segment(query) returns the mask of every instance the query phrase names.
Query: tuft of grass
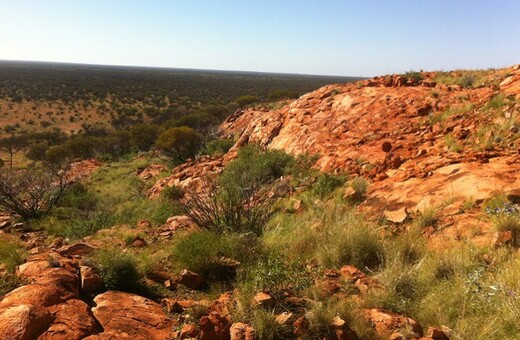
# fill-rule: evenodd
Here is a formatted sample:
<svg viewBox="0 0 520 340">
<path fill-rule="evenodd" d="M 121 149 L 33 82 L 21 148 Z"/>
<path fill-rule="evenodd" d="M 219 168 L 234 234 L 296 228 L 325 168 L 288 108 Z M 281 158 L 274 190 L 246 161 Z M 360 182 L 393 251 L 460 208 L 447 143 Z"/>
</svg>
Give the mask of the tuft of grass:
<svg viewBox="0 0 520 340">
<path fill-rule="evenodd" d="M 353 208 L 348 205 L 332 203 L 331 205 L 311 209 L 297 216 L 285 214 L 280 214 L 272 220 L 271 229 L 267 238 L 267 242 L 287 253 L 289 257 L 295 257 L 299 260 L 310 260 L 315 261 L 321 266 L 329 268 L 339 268 L 347 264 L 353 265 L 363 269 L 367 268 L 372 270 L 376 269 L 383 263 L 385 256 L 385 249 L 376 230 L 362 219 L 362 216 L 358 215 Z M 288 244 L 284 241 L 288 239 L 293 240 Z"/>
<path fill-rule="evenodd" d="M 9 273 L 14 273 L 17 266 L 23 263 L 25 258 L 27 254 L 21 243 L 17 239 L 1 233 L 0 238 L 0 263 L 3 264 Z"/>
<path fill-rule="evenodd" d="M 422 227 L 435 226 L 438 220 L 437 215 L 437 209 L 436 209 L 432 207 L 422 210 L 424 211 L 419 212 L 419 216 L 417 217 L 415 221 L 418 226 Z"/>
<path fill-rule="evenodd" d="M 331 194 L 334 190 L 344 184 L 345 180 L 344 176 L 337 176 L 325 173 L 319 175 L 315 183 L 312 188 L 313 193 L 321 198 L 324 198 Z"/>
<path fill-rule="evenodd" d="M 293 337 L 291 329 L 288 325 L 282 325 L 276 321 L 276 314 L 272 311 L 267 311 L 262 309 L 254 310 L 252 325 L 255 330 L 258 339 L 274 340 L 283 339 L 289 339 Z"/>
</svg>

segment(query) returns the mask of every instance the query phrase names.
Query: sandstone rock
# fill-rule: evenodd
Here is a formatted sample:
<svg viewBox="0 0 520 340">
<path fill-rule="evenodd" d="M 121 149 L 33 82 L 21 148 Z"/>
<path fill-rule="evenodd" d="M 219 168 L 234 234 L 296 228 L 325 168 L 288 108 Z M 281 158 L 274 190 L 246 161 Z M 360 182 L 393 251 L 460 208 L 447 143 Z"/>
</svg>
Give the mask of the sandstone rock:
<svg viewBox="0 0 520 340">
<path fill-rule="evenodd" d="M 439 327 L 441 328 L 433 327 L 428 327 L 428 329 L 425 335 L 425 339 L 426 338 L 434 340 L 450 340 L 450 338 L 446 333 L 444 329 L 442 329 L 446 327 Z"/>
<path fill-rule="evenodd" d="M 405 222 L 408 217 L 407 209 L 404 207 L 401 208 L 393 211 L 385 210 L 384 215 L 385 218 L 390 222 L 399 224 Z"/>
<path fill-rule="evenodd" d="M 30 304 L 19 304 L 0 309 L 0 339 L 25 340 L 35 339 L 46 330 L 53 319 L 52 315 L 42 307 Z"/>
<path fill-rule="evenodd" d="M 398 339 L 402 338 L 401 331 L 414 332 L 414 337 L 418 338 L 423 335 L 423 330 L 420 324 L 414 320 L 397 314 L 379 309 L 366 309 L 364 312 L 364 316 L 372 325 L 377 334 L 394 339 Z"/>
<path fill-rule="evenodd" d="M 86 243 L 79 242 L 81 243 L 76 243 L 71 245 L 67 245 L 62 247 L 57 250 L 61 255 L 66 256 L 75 256 L 73 255 L 85 256 L 91 253 L 96 249 L 91 245 Z"/>
<path fill-rule="evenodd" d="M 289 312 L 284 312 L 282 313 L 277 315 L 275 319 L 275 321 L 281 325 L 284 325 L 290 322 L 288 321 L 293 317 L 293 313 Z"/>
<path fill-rule="evenodd" d="M 179 339 L 184 339 L 197 338 L 198 334 L 199 336 L 199 331 L 195 325 L 191 324 L 184 324 L 179 334 Z"/>
<path fill-rule="evenodd" d="M 165 307 L 168 313 L 182 313 L 184 312 L 184 308 L 183 307 L 177 300 L 169 298 L 165 298 L 161 300 L 161 304 Z"/>
<path fill-rule="evenodd" d="M 190 271 L 186 269 L 184 269 L 181 273 L 179 277 L 177 277 L 175 281 L 177 284 L 181 284 L 191 289 L 198 289 L 202 287 L 205 283 L 205 281 L 203 277 L 196 273 Z"/>
<path fill-rule="evenodd" d="M 158 304 L 146 298 L 133 294 L 114 291 L 109 291 L 95 297 L 94 300 L 96 307 L 92 308 L 92 312 L 105 331 L 102 334 L 116 338 L 148 339 L 167 339 L 174 322 L 169 319 Z"/>
<path fill-rule="evenodd" d="M 293 324 L 294 329 L 294 333 L 295 335 L 300 336 L 304 335 L 309 328 L 310 326 L 310 324 L 308 320 L 305 316 L 302 316 L 295 320 L 295 322 Z"/>
<path fill-rule="evenodd" d="M 147 242 L 142 238 L 140 236 L 136 235 L 132 241 L 131 244 L 132 247 L 137 248 L 142 248 L 147 246 Z"/>
<path fill-rule="evenodd" d="M 331 326 L 335 332 L 336 336 L 338 340 L 358 340 L 359 338 L 355 332 L 349 327 L 345 321 L 338 316 L 335 316 L 331 323 Z"/>
<path fill-rule="evenodd" d="M 145 228 L 143 229 L 151 228 L 152 226 L 151 222 L 147 220 L 141 220 L 137 223 L 137 227 L 140 228 Z"/>
<path fill-rule="evenodd" d="M 230 328 L 232 323 L 230 319 L 226 316 L 220 314 L 216 312 L 210 312 L 208 316 L 203 316 L 200 320 L 200 334 L 199 339 L 202 340 L 225 339 L 226 340 L 230 339 Z"/>
<path fill-rule="evenodd" d="M 89 306 L 84 301 L 73 299 L 52 308 L 54 317 L 53 323 L 50 326 L 38 339 L 41 340 L 80 340 L 91 334 L 101 331 L 101 329 L 97 321 L 93 316 Z"/>
<path fill-rule="evenodd" d="M 275 303 L 275 299 L 269 294 L 262 292 L 256 294 L 253 298 L 253 304 L 257 306 L 264 307 L 270 307 L 274 305 Z"/>
<path fill-rule="evenodd" d="M 83 293 L 90 294 L 97 293 L 101 291 L 103 287 L 103 283 L 101 278 L 95 272 L 91 267 L 85 266 L 80 266 L 81 290 Z"/>
<path fill-rule="evenodd" d="M 257 339 L 256 334 L 254 330 L 250 325 L 242 323 L 233 323 L 231 327 L 230 328 L 230 340 L 255 340 Z"/>
<path fill-rule="evenodd" d="M 512 242 L 513 238 L 512 232 L 510 231 L 499 231 L 494 234 L 492 239 L 491 244 L 494 247 L 498 247 L 503 246 Z"/>
</svg>

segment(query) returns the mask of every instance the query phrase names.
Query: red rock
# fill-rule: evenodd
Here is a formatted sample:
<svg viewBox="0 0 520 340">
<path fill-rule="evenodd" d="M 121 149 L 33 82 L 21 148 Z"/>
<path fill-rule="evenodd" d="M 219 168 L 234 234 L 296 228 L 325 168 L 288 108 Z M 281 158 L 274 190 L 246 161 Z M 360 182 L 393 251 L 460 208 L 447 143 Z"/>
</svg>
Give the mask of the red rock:
<svg viewBox="0 0 520 340">
<path fill-rule="evenodd" d="M 101 331 L 96 319 L 93 316 L 89 306 L 84 301 L 74 299 L 73 300 L 69 300 L 65 303 L 58 305 L 53 308 L 54 320 L 50 327 L 37 339 L 42 340 L 80 340 L 91 334 Z"/>
<path fill-rule="evenodd" d="M 195 325 L 191 324 L 184 324 L 180 332 L 179 337 L 180 340 L 184 339 L 195 338 L 199 335 L 199 331 Z"/>
<path fill-rule="evenodd" d="M 355 332 L 349 327 L 345 321 L 338 316 L 335 316 L 331 323 L 331 326 L 335 332 L 337 340 L 358 340 L 359 338 Z"/>
<path fill-rule="evenodd" d="M 304 316 L 302 316 L 295 320 L 295 322 L 293 324 L 294 330 L 294 334 L 298 336 L 301 336 L 305 334 L 309 328 L 310 324 L 306 317 Z"/>
<path fill-rule="evenodd" d="M 255 331 L 250 325 L 242 323 L 233 323 L 231 327 L 230 328 L 230 340 L 256 340 L 257 338 Z"/>
<path fill-rule="evenodd" d="M 265 307 L 269 307 L 274 305 L 275 303 L 275 299 L 269 294 L 262 292 L 256 294 L 253 298 L 253 304 L 257 306 Z"/>
<path fill-rule="evenodd" d="M 230 330 L 232 322 L 228 317 L 220 314 L 216 312 L 212 312 L 207 316 L 203 316 L 200 320 L 200 340 L 205 340 L 222 339 L 226 340 L 230 339 Z"/>
<path fill-rule="evenodd" d="M 140 228 L 145 228 L 143 229 L 151 228 L 152 226 L 151 222 L 147 220 L 141 220 L 137 223 L 137 227 Z"/>
<path fill-rule="evenodd" d="M 284 312 L 282 313 L 277 315 L 275 319 L 276 322 L 282 325 L 286 325 L 293 316 L 293 313 L 289 312 Z"/>
<path fill-rule="evenodd" d="M 35 339 L 47 329 L 53 319 L 52 315 L 43 308 L 30 304 L 19 304 L 0 309 L 0 339 L 26 340 Z"/>
<path fill-rule="evenodd" d="M 408 217 L 407 209 L 404 207 L 401 208 L 393 211 L 385 210 L 384 215 L 385 218 L 390 222 L 396 223 L 399 224 L 405 222 Z"/>
<path fill-rule="evenodd" d="M 404 337 L 400 333 L 402 329 L 406 329 L 409 332 L 413 332 L 413 336 L 417 338 L 421 337 L 423 334 L 423 330 L 420 324 L 414 320 L 397 314 L 379 309 L 365 309 L 364 314 L 365 318 L 371 323 L 376 333 L 382 336 L 386 336 L 393 339 L 400 339 L 399 336 Z M 408 334 L 409 337 L 412 334 Z"/>
<path fill-rule="evenodd" d="M 79 242 L 81 243 L 76 243 L 71 245 L 67 245 L 62 247 L 57 250 L 57 252 L 64 256 L 71 256 L 76 255 L 85 256 L 91 253 L 96 249 L 91 245 L 86 243 L 83 243 Z"/>
<path fill-rule="evenodd" d="M 204 278 L 196 273 L 190 271 L 186 269 L 184 269 L 181 273 L 179 277 L 177 277 L 175 281 L 177 284 L 181 284 L 191 289 L 197 289 L 202 287 L 205 283 L 205 282 Z"/>
<path fill-rule="evenodd" d="M 103 328 L 103 335 L 115 338 L 150 339 L 164 340 L 168 338 L 174 323 L 167 316 L 163 311 L 160 305 L 146 298 L 133 294 L 114 291 L 109 291 L 95 297 L 94 300 L 96 307 L 92 308 L 92 312 Z"/>
<path fill-rule="evenodd" d="M 511 231 L 499 231 L 494 234 L 492 239 L 491 244 L 494 247 L 498 247 L 503 246 L 512 242 L 513 238 L 512 233 Z"/>
<path fill-rule="evenodd" d="M 183 307 L 177 300 L 169 298 L 165 298 L 161 300 L 161 304 L 165 307 L 168 313 L 182 313 L 184 312 L 184 308 Z"/>
<path fill-rule="evenodd" d="M 142 248 L 147 246 L 147 242 L 142 238 L 140 236 L 136 235 L 132 241 L 131 244 L 132 247 L 137 248 Z"/>
<path fill-rule="evenodd" d="M 103 283 L 101 278 L 95 272 L 91 267 L 85 266 L 80 266 L 81 290 L 83 293 L 90 294 L 97 293 L 101 291 L 103 287 Z"/>
<path fill-rule="evenodd" d="M 442 328 L 430 327 L 428 327 L 428 329 L 425 335 L 425 338 L 428 338 L 434 340 L 450 340 L 450 338 Z"/>
</svg>

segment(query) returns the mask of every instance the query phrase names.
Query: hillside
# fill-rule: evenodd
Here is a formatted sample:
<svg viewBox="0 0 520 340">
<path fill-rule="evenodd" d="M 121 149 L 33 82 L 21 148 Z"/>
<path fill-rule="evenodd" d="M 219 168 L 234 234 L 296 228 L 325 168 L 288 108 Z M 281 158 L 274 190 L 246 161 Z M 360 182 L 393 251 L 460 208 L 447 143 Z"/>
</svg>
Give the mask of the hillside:
<svg viewBox="0 0 520 340">
<path fill-rule="evenodd" d="M 0 312 L 0 339 L 190 339 L 514 339 L 520 337 L 520 281 L 518 277 L 520 231 L 520 65 L 500 70 L 407 73 L 377 77 L 346 84 L 327 85 L 295 99 L 237 109 L 219 126 L 217 143 L 232 140 L 232 147 L 198 154 L 177 165 L 154 149 L 103 161 L 85 160 L 73 164 L 64 177 L 71 184 L 61 201 L 44 215 L 29 220 L 8 212 L 0 216 L 0 260 L 2 264 Z"/>
</svg>

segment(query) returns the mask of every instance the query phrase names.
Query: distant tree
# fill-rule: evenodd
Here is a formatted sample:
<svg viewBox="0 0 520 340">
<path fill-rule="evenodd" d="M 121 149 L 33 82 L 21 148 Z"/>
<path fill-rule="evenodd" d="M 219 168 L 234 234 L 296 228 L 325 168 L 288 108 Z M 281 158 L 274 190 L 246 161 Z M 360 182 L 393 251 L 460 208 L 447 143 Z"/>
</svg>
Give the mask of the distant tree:
<svg viewBox="0 0 520 340">
<path fill-rule="evenodd" d="M 257 96 L 249 95 L 244 95 L 239 97 L 234 100 L 236 104 L 240 107 L 245 107 L 243 106 L 249 105 L 255 103 L 259 101 L 259 99 Z"/>
<path fill-rule="evenodd" d="M 299 97 L 298 93 L 295 92 L 290 90 L 277 90 L 270 92 L 268 95 L 268 99 L 271 101 L 277 101 L 283 99 L 295 99 Z"/>
<path fill-rule="evenodd" d="M 0 139 L 0 149 L 1 149 L 8 153 L 9 157 L 9 163 L 11 169 L 13 166 L 13 158 L 16 153 L 24 149 L 27 145 L 27 139 L 22 136 L 16 136 L 12 135 L 12 136 Z"/>
<path fill-rule="evenodd" d="M 42 143 L 33 144 L 35 145 L 31 146 L 26 154 L 26 157 L 32 160 L 36 161 L 40 161 L 44 160 L 46 155 L 46 151 L 49 149 L 49 145 L 45 142 L 40 142 Z"/>
<path fill-rule="evenodd" d="M 129 140 L 130 146 L 136 147 L 142 151 L 146 151 L 150 149 L 154 144 L 157 138 L 159 129 L 157 125 L 145 124 L 141 125 L 135 125 L 130 129 L 129 134 Z"/>
<path fill-rule="evenodd" d="M 195 155 L 202 145 L 203 137 L 193 129 L 189 127 L 183 126 L 179 127 L 171 128 L 161 133 L 157 139 L 156 144 L 157 147 L 164 152 L 176 158 L 181 161 L 185 161 L 187 158 L 194 157 Z"/>
</svg>

